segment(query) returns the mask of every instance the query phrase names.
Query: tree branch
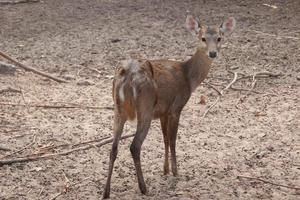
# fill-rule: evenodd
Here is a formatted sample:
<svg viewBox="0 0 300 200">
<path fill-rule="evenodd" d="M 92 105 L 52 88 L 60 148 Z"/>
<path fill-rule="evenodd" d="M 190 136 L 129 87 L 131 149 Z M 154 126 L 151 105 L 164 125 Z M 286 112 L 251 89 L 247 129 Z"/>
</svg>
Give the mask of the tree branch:
<svg viewBox="0 0 300 200">
<path fill-rule="evenodd" d="M 42 72 L 38 70 L 28 66 L 26 66 L 23 64 L 17 61 L 4 53 L 0 51 L 0 56 L 1 56 L 5 58 L 13 63 L 17 66 L 26 70 L 26 71 L 30 71 L 41 76 L 46 77 L 60 83 L 67 83 L 67 81 L 66 80 L 55 77 L 44 72 Z"/>
<path fill-rule="evenodd" d="M 231 82 L 221 91 L 219 96 L 217 98 L 215 102 L 207 109 L 206 110 L 202 116 L 203 119 L 207 114 L 218 102 L 223 95 L 223 93 L 235 83 L 237 79 L 238 75 L 238 73 L 236 72 L 234 72 L 234 76 Z"/>
<path fill-rule="evenodd" d="M 4 165 L 10 165 L 16 163 L 20 163 L 34 161 L 44 159 L 48 159 L 52 158 L 56 156 L 64 156 L 72 153 L 78 151 L 86 150 L 96 146 L 99 147 L 112 142 L 113 140 L 113 138 L 109 138 L 96 143 L 92 145 L 89 144 L 84 146 L 61 152 L 57 153 L 40 155 L 30 155 L 26 157 L 17 158 L 13 159 L 0 160 L 0 167 Z M 125 135 L 120 138 L 120 140 L 126 139 L 127 138 L 132 137 L 136 134 L 132 134 L 128 135 Z"/>
<path fill-rule="evenodd" d="M 300 190 L 300 187 L 296 187 L 292 186 L 284 185 L 272 182 L 258 178 L 250 177 L 246 176 L 242 176 L 241 175 L 237 176 L 237 178 L 241 178 L 253 180 L 259 181 L 269 184 L 281 187 L 289 188 L 291 189 Z"/>
<path fill-rule="evenodd" d="M 0 105 L 5 106 L 13 106 L 30 107 L 42 108 L 49 109 L 63 109 L 61 108 L 70 109 L 77 109 L 75 108 L 82 109 L 104 109 L 113 110 L 113 107 L 105 106 L 101 107 L 97 106 L 90 106 L 72 105 L 49 105 L 31 104 L 22 104 L 12 103 L 0 102 Z"/>
</svg>

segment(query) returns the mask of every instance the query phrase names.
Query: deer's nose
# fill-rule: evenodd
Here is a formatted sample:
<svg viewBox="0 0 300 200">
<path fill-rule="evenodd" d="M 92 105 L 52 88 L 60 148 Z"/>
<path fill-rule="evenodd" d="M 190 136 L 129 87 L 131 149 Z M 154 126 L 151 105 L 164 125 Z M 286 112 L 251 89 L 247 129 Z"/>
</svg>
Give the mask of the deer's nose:
<svg viewBox="0 0 300 200">
<path fill-rule="evenodd" d="M 209 57 L 211 58 L 215 58 L 217 56 L 217 52 L 213 51 L 211 52 L 209 52 Z"/>
</svg>

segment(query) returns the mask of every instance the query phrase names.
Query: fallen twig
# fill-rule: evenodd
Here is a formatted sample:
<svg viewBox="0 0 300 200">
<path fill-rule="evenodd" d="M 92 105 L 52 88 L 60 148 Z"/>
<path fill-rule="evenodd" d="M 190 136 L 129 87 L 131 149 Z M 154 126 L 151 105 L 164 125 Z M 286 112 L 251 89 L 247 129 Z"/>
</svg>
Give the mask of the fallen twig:
<svg viewBox="0 0 300 200">
<path fill-rule="evenodd" d="M 260 34 L 265 35 L 269 37 L 270 36 L 271 37 L 275 37 L 277 39 L 290 39 L 299 40 L 299 38 L 298 37 L 286 36 L 282 36 L 273 34 L 267 33 L 261 31 L 253 30 L 253 32 Z"/>
<path fill-rule="evenodd" d="M 12 103 L 0 102 L 0 105 L 7 106 L 14 106 L 29 107 L 33 107 L 49 109 L 62 109 L 60 108 L 71 109 L 104 109 L 113 110 L 113 107 L 105 106 L 101 107 L 97 106 L 90 106 L 72 105 L 49 105 L 31 104 L 22 104 Z"/>
<path fill-rule="evenodd" d="M 51 79 L 60 83 L 67 83 L 67 81 L 66 80 L 55 77 L 44 72 L 42 72 L 38 70 L 28 66 L 26 66 L 23 64 L 17 61 L 4 53 L 0 51 L 0 56 L 1 56 L 5 58 L 13 63 L 19 67 L 20 67 L 26 70 L 26 71 L 30 71 L 34 73 L 42 76 Z"/>
<path fill-rule="evenodd" d="M 222 90 L 221 90 L 220 94 L 217 98 L 215 102 L 207 109 L 206 110 L 203 115 L 202 118 L 204 118 L 207 114 L 217 103 L 223 95 L 223 94 L 227 89 L 231 87 L 231 85 L 232 85 L 236 82 L 238 75 L 238 73 L 236 72 L 234 72 L 234 76 L 231 82 Z"/>
<path fill-rule="evenodd" d="M 34 135 L 33 138 L 32 142 L 27 145 L 24 147 L 20 149 L 9 154 L 2 157 L 1 159 L 6 158 L 21 152 L 23 151 L 34 144 L 36 141 L 36 135 Z"/>
<path fill-rule="evenodd" d="M 5 151 L 10 151 L 12 150 L 6 147 L 0 146 L 0 150 Z"/>
<path fill-rule="evenodd" d="M 300 190 L 300 187 L 296 187 L 292 186 L 284 185 L 272 182 L 258 178 L 253 177 L 243 176 L 239 175 L 238 177 L 237 175 L 237 178 L 241 178 L 253 180 L 259 181 L 269 184 L 281 187 L 289 188 L 291 189 Z"/>
<path fill-rule="evenodd" d="M 26 3 L 31 3 L 40 2 L 40 0 L 1 0 L 0 3 L 1 4 L 11 4 Z"/>
<path fill-rule="evenodd" d="M 238 74 L 244 75 L 236 80 L 238 81 L 242 79 L 252 78 L 255 75 L 256 78 L 260 78 L 273 77 L 277 77 L 282 76 L 282 73 L 278 73 L 264 72 L 258 72 L 252 75 L 245 75 L 241 73 Z M 231 73 L 232 73 L 234 72 L 228 71 Z"/>
<path fill-rule="evenodd" d="M 88 177 L 83 180 L 79 182 L 70 184 L 69 182 L 68 185 L 66 185 L 64 189 L 60 192 L 59 192 L 56 194 L 51 198 L 48 200 L 54 200 L 58 197 L 62 195 L 68 193 L 66 192 L 73 188 L 77 186 L 80 187 L 89 183 L 81 183 L 89 179 L 91 178 L 89 177 Z"/>
<path fill-rule="evenodd" d="M 256 84 L 257 81 L 255 77 L 257 76 L 255 75 L 254 74 L 252 80 L 253 80 L 251 84 L 251 87 L 244 96 L 240 97 L 237 101 L 235 106 L 237 106 L 239 102 L 246 100 L 245 99 L 248 95 L 254 88 Z"/>
<path fill-rule="evenodd" d="M 98 73 L 98 75 L 102 75 L 104 74 L 100 71 L 98 69 L 86 66 L 85 66 L 77 72 L 77 76 L 80 76 L 80 74 L 84 69 L 88 69 L 92 71 L 94 71 Z"/>
<path fill-rule="evenodd" d="M 86 144 L 94 143 L 105 140 L 106 139 L 110 138 L 110 136 L 107 136 L 105 137 L 92 140 L 88 140 L 88 141 L 81 142 L 74 144 L 63 144 L 55 146 L 50 147 L 49 149 L 55 149 L 67 146 L 75 147 Z"/>
<path fill-rule="evenodd" d="M 14 75 L 16 71 L 16 67 L 13 65 L 0 61 L 0 74 L 3 74 Z"/>
<path fill-rule="evenodd" d="M 38 195 L 39 198 L 43 192 L 45 187 L 42 187 Z"/>
<path fill-rule="evenodd" d="M 9 165 L 14 163 L 18 163 L 34 161 L 43 159 L 47 159 L 52 158 L 56 156 L 64 156 L 72 153 L 76 151 L 86 150 L 91 148 L 95 146 L 99 147 L 109 143 L 113 141 L 113 138 L 109 138 L 99 142 L 93 145 L 88 145 L 80 147 L 65 151 L 57 153 L 40 155 L 30 155 L 26 157 L 16 158 L 14 159 L 0 160 L 0 167 L 4 165 Z M 120 138 L 121 140 L 124 139 L 131 137 L 132 137 L 136 134 L 132 134 L 128 135 L 125 135 Z"/>
<path fill-rule="evenodd" d="M 21 93 L 21 90 L 18 90 L 14 88 L 8 87 L 0 90 L 0 94 L 4 93 L 9 92 Z"/>
<path fill-rule="evenodd" d="M 229 88 L 236 91 L 243 91 L 247 92 L 251 89 L 240 88 L 232 86 Z M 264 93 L 254 90 L 249 91 L 257 94 L 262 94 Z"/>
<path fill-rule="evenodd" d="M 215 87 L 211 84 L 207 82 L 204 81 L 204 83 L 211 87 L 213 89 L 220 95 L 222 95 L 220 91 Z"/>
<path fill-rule="evenodd" d="M 262 72 L 255 73 L 254 75 L 247 75 L 247 76 L 242 73 L 238 72 L 234 72 L 229 70 L 227 71 L 234 75 L 233 79 L 232 80 L 219 94 L 219 95 L 215 101 L 209 108 L 205 110 L 204 114 L 202 116 L 203 119 L 211 109 L 216 105 L 223 95 L 224 91 L 225 91 L 229 88 L 233 89 L 237 89 L 232 87 L 232 85 L 236 82 L 242 79 L 248 78 L 252 78 L 253 80 L 250 90 L 242 89 L 239 90 L 246 90 L 247 92 L 245 96 L 249 96 L 247 95 L 251 92 L 254 92 L 253 89 L 256 83 L 256 78 L 271 77 L 277 77 L 283 75 L 280 73 Z M 240 74 L 243 76 L 239 78 L 238 78 L 238 74 Z M 239 100 L 240 102 L 240 99 Z"/>
</svg>

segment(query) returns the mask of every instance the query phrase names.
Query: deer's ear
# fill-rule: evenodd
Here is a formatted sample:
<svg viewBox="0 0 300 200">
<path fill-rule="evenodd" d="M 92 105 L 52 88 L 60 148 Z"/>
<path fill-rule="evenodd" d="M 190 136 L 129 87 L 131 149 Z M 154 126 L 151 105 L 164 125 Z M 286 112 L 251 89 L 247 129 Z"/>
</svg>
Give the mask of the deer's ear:
<svg viewBox="0 0 300 200">
<path fill-rule="evenodd" d="M 227 36 L 231 34 L 233 31 L 236 25 L 236 21 L 235 18 L 231 17 L 227 19 L 221 24 L 220 29 L 220 31 L 225 35 Z"/>
<path fill-rule="evenodd" d="M 186 22 L 186 27 L 192 34 L 196 34 L 200 31 L 200 27 L 199 20 L 191 15 L 187 15 Z"/>
</svg>

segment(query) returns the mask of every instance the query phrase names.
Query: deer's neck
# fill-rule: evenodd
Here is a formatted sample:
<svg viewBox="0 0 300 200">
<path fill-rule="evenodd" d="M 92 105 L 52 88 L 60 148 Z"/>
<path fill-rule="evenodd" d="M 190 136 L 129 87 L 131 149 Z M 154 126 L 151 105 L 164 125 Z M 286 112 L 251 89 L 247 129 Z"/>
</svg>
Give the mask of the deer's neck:
<svg viewBox="0 0 300 200">
<path fill-rule="evenodd" d="M 189 82 L 191 91 L 193 92 L 207 76 L 209 71 L 211 67 L 212 61 L 207 55 L 204 49 L 200 47 L 199 46 L 196 52 L 190 59 L 183 63 L 184 72 Z"/>
</svg>

